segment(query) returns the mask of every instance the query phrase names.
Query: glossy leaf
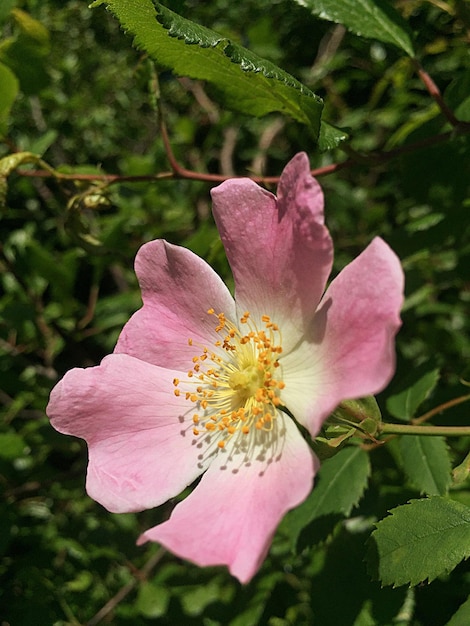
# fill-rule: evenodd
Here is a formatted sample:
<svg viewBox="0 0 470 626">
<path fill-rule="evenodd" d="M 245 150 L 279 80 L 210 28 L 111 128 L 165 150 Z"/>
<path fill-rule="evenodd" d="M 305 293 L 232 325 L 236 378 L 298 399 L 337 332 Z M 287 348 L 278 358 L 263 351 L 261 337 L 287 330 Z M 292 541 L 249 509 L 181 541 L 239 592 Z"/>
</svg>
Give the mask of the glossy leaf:
<svg viewBox="0 0 470 626">
<path fill-rule="evenodd" d="M 134 37 L 135 45 L 148 53 L 161 68 L 170 69 L 179 75 L 207 81 L 213 84 L 222 95 L 227 106 L 251 115 L 261 116 L 274 111 L 283 113 L 310 127 L 314 137 L 318 137 L 322 107 L 322 100 L 297 80 L 272 63 L 211 30 L 182 17 L 161 5 L 147 0 L 100 0 L 91 6 L 105 5 L 117 17 L 125 31 Z"/>
<path fill-rule="evenodd" d="M 391 515 L 379 522 L 372 536 L 369 553 L 369 563 L 372 570 L 377 569 L 376 573 L 383 584 L 397 586 L 405 584 L 416 585 L 426 580 L 430 582 L 440 575 L 451 571 L 464 559 L 470 556 L 470 507 L 444 497 L 433 497 L 428 499 L 415 500 L 391 510 Z"/>
<path fill-rule="evenodd" d="M 411 33 L 406 22 L 396 10 L 387 2 L 383 0 L 295 0 L 300 4 L 310 9 L 314 14 L 323 19 L 335 22 L 343 25 L 357 35 L 379 40 L 385 43 L 391 43 L 405 52 L 410 56 L 414 56 L 414 51 Z"/>
</svg>

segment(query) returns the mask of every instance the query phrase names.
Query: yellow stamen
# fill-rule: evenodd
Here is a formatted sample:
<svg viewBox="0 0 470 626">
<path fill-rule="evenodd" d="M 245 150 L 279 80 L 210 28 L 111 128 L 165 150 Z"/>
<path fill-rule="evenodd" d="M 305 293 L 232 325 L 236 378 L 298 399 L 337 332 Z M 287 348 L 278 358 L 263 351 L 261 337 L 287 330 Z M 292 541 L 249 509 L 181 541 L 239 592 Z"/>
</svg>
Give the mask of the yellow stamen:
<svg viewBox="0 0 470 626">
<path fill-rule="evenodd" d="M 246 327 L 242 329 L 227 319 L 223 312 L 217 313 L 211 307 L 207 313 L 215 317 L 215 331 L 221 336 L 214 344 L 213 352 L 209 347 L 201 347 L 200 352 L 192 357 L 193 369 L 188 370 L 186 385 L 195 384 L 195 391 L 184 391 L 186 399 L 196 405 L 198 412 L 192 416 L 194 436 L 210 433 L 219 449 L 225 448 L 229 439 L 238 435 L 272 431 L 279 407 L 282 403 L 280 393 L 286 384 L 279 378 L 280 370 L 279 356 L 282 352 L 282 338 L 278 327 L 267 314 L 260 317 L 263 327 L 258 327 L 247 310 L 240 318 L 240 324 Z M 175 377 L 172 385 L 182 387 L 181 381 Z M 180 396 L 180 387 L 173 391 L 176 396 Z M 189 338 L 188 345 L 193 345 L 193 341 Z"/>
</svg>

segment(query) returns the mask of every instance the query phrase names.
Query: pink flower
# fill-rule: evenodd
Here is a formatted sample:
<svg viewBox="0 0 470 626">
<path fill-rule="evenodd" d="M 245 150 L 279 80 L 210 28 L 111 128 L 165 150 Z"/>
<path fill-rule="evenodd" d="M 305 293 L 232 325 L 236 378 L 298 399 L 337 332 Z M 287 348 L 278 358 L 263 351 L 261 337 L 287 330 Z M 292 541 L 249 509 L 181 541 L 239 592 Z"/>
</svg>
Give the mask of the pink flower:
<svg viewBox="0 0 470 626">
<path fill-rule="evenodd" d="M 403 275 L 398 259 L 383 240 L 377 238 L 324 289 L 331 270 L 333 254 L 332 242 L 323 217 L 323 196 L 319 184 L 310 176 L 307 156 L 302 153 L 293 158 L 283 172 L 276 197 L 248 179 L 229 180 L 213 190 L 214 216 L 234 275 L 236 301 L 210 266 L 190 251 L 158 239 L 143 245 L 136 258 L 136 270 L 142 291 L 143 307 L 125 325 L 114 352 L 97 367 L 70 370 L 52 391 L 47 413 L 57 431 L 86 439 L 89 449 L 87 492 L 111 512 L 137 511 L 159 506 L 203 475 L 193 492 L 175 507 L 170 519 L 144 532 L 138 542 L 157 541 L 174 553 L 202 566 L 225 564 L 242 583 L 250 580 L 264 559 L 277 526 L 285 512 L 301 503 L 310 492 L 319 462 L 284 407 L 314 436 L 340 401 L 377 393 L 389 382 L 394 370 L 394 337 L 400 325 L 399 312 L 402 303 Z"/>
</svg>

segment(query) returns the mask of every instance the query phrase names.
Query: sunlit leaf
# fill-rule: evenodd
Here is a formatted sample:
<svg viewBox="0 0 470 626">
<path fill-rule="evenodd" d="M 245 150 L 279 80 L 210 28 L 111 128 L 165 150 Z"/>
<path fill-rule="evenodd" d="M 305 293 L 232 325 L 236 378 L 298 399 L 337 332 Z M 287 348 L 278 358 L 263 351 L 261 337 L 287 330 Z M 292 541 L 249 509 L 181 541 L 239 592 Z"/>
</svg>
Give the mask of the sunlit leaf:
<svg viewBox="0 0 470 626">
<path fill-rule="evenodd" d="M 470 555 L 470 507 L 444 497 L 437 496 L 427 499 L 416 500 L 392 510 L 390 515 L 377 524 L 377 529 L 373 532 L 369 553 L 369 564 L 383 584 L 397 586 L 405 584 L 416 585 L 426 580 L 430 582 L 440 575 L 449 572 Z"/>
<path fill-rule="evenodd" d="M 158 3 L 152 4 L 151 0 L 100 0 L 91 6 L 103 4 L 117 17 L 125 31 L 133 36 L 135 45 L 149 54 L 161 68 L 170 69 L 179 75 L 208 81 L 213 84 L 222 95 L 226 105 L 249 115 L 261 116 L 274 111 L 281 112 L 309 126 L 314 136 L 318 137 L 322 107 L 322 100 L 293 77 L 272 63 L 213 31 L 180 16 Z"/>
<path fill-rule="evenodd" d="M 320 18 L 341 24 L 356 34 L 362 36 L 393 44 L 411 56 L 414 56 L 414 52 L 411 32 L 406 22 L 396 10 L 387 2 L 383 0 L 295 0 L 300 4 L 308 8 Z"/>
</svg>

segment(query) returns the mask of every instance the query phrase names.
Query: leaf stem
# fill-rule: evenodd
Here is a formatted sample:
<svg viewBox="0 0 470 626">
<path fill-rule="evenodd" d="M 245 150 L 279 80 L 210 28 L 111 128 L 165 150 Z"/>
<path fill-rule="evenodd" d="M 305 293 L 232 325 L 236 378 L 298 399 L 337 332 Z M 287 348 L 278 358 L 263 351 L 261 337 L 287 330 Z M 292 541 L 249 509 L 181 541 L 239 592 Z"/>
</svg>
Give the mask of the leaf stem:
<svg viewBox="0 0 470 626">
<path fill-rule="evenodd" d="M 405 424 L 384 423 L 380 424 L 378 429 L 380 434 L 414 435 L 441 436 L 470 436 L 470 426 L 437 426 L 427 425 Z"/>
</svg>

